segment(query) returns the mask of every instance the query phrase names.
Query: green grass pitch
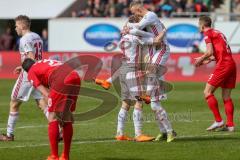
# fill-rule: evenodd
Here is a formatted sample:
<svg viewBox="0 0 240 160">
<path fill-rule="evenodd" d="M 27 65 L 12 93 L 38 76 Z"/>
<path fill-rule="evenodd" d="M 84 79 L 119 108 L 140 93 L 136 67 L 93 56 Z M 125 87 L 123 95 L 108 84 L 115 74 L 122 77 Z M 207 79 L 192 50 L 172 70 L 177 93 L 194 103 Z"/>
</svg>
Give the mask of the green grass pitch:
<svg viewBox="0 0 240 160">
<path fill-rule="evenodd" d="M 116 130 L 116 124 L 117 114 L 119 110 L 120 102 L 114 110 L 107 114 L 96 119 L 80 122 L 75 122 L 74 129 L 74 134 L 71 153 L 71 160 L 159 160 L 213 160 L 218 159 L 225 160 L 239 160 L 240 156 L 239 152 L 240 140 L 239 114 L 240 108 L 239 91 L 240 85 L 232 93 L 235 104 L 235 114 L 236 132 L 232 133 L 224 132 L 206 132 L 205 130 L 213 121 L 213 117 L 208 108 L 204 100 L 202 92 L 204 85 L 203 83 L 173 83 L 175 89 L 168 94 L 168 99 L 162 103 L 168 113 L 174 128 L 178 134 L 177 140 L 169 144 L 164 141 L 160 142 L 136 143 L 138 142 L 116 142 L 114 138 Z M 47 131 L 47 122 L 41 111 L 35 106 L 35 102 L 32 100 L 22 105 L 20 111 L 20 117 L 15 130 L 15 142 L 0 142 L 0 160 L 45 160 L 49 153 L 49 149 Z M 14 81 L 12 80 L 0 80 L 0 132 L 5 134 L 9 108 L 9 102 L 11 91 Z M 144 133 L 155 136 L 159 133 L 158 127 L 154 120 L 150 106 L 144 105 Z M 97 107 L 101 102 L 101 100 L 87 97 L 82 95 L 79 99 L 77 112 L 85 112 Z M 133 123 L 129 117 L 126 124 L 126 133 L 130 136 L 134 136 Z M 115 90 L 106 91 L 93 84 L 85 84 L 85 86 L 106 92 L 116 95 Z M 216 94 L 219 100 L 219 104 L 222 114 L 225 120 L 223 104 L 220 98 L 221 93 L 219 90 Z M 133 114 L 131 109 L 129 115 Z M 59 148 L 62 149 L 62 143 Z"/>
</svg>

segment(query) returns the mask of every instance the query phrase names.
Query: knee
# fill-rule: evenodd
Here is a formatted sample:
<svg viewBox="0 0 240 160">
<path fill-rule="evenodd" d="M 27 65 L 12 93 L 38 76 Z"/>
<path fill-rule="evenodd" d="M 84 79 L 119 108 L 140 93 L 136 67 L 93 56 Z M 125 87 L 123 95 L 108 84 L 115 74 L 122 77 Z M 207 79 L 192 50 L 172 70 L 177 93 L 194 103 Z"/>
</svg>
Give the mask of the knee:
<svg viewBox="0 0 240 160">
<path fill-rule="evenodd" d="M 10 101 L 10 112 L 18 112 L 19 110 L 20 102 L 14 101 Z"/>
<path fill-rule="evenodd" d="M 43 99 L 39 99 L 41 100 L 36 100 L 36 102 L 38 106 L 41 110 L 45 110 L 48 106 L 47 107 L 47 102 Z"/>
<path fill-rule="evenodd" d="M 121 108 L 122 108 L 128 111 L 130 108 L 130 102 L 125 100 L 125 101 L 122 102 L 122 104 Z"/>
<path fill-rule="evenodd" d="M 142 110 L 142 103 L 137 101 L 134 107 L 135 109 Z"/>
<path fill-rule="evenodd" d="M 162 108 L 162 107 L 160 102 L 158 101 L 154 101 L 152 102 L 151 103 L 151 109 L 155 112 L 163 109 Z"/>
<path fill-rule="evenodd" d="M 222 98 L 224 101 L 231 99 L 230 95 L 224 95 L 223 93 Z"/>
<path fill-rule="evenodd" d="M 207 89 L 205 89 L 203 93 L 205 97 L 207 97 L 213 93 L 209 90 Z"/>
</svg>

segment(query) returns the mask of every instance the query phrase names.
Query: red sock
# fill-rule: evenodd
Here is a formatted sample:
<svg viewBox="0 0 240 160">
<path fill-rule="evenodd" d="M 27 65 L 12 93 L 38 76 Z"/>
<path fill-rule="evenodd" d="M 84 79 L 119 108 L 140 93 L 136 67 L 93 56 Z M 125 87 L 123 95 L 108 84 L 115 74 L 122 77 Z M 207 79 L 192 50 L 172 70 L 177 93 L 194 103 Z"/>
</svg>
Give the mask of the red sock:
<svg viewBox="0 0 240 160">
<path fill-rule="evenodd" d="M 58 158 L 58 143 L 59 129 L 59 125 L 58 121 L 52 121 L 54 122 L 50 122 L 48 128 L 49 141 L 50 143 L 51 155 L 57 156 Z"/>
<path fill-rule="evenodd" d="M 213 94 L 209 95 L 207 98 L 206 96 L 206 100 L 207 102 L 209 107 L 214 115 L 216 123 L 217 122 L 221 122 L 222 120 L 221 116 L 219 111 L 218 104 L 217 100 Z"/>
<path fill-rule="evenodd" d="M 73 129 L 72 122 L 67 122 L 64 124 L 63 131 L 63 137 L 64 145 L 64 149 L 63 153 L 66 158 L 69 158 L 69 156 L 71 144 L 73 132 Z"/>
<path fill-rule="evenodd" d="M 226 125 L 229 127 L 235 126 L 234 125 L 233 119 L 234 113 L 234 106 L 231 98 L 227 100 L 224 100 L 225 112 L 227 117 L 227 121 Z"/>
</svg>

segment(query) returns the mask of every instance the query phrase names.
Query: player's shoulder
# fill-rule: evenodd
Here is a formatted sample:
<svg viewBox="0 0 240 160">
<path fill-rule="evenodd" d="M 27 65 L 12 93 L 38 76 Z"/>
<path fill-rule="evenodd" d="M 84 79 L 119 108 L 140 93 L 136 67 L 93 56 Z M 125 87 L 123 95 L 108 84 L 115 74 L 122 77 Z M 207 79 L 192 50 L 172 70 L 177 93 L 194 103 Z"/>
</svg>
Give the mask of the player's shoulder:
<svg viewBox="0 0 240 160">
<path fill-rule="evenodd" d="M 151 18 L 158 18 L 157 14 L 155 12 L 149 11 L 148 11 L 146 15 L 146 17 Z"/>
<path fill-rule="evenodd" d="M 27 33 L 23 36 L 22 37 L 20 40 L 20 41 L 25 42 L 30 42 L 36 40 L 43 40 L 41 38 L 37 33 L 33 32 L 28 32 L 30 33 Z"/>
<path fill-rule="evenodd" d="M 214 29 L 210 29 L 208 30 L 204 32 L 203 31 L 204 36 L 206 36 L 211 37 L 214 32 Z"/>
</svg>

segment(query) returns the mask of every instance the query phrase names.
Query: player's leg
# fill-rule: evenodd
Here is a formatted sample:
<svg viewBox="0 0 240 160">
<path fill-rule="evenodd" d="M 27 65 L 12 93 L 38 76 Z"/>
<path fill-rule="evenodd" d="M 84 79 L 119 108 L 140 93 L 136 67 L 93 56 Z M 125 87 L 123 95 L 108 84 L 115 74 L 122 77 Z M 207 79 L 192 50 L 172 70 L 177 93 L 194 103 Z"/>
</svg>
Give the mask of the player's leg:
<svg viewBox="0 0 240 160">
<path fill-rule="evenodd" d="M 30 95 L 27 90 L 31 90 L 28 85 L 29 84 L 25 83 L 27 77 L 26 76 L 23 71 L 19 76 L 13 88 L 11 96 L 10 105 L 9 103 L 10 107 L 9 114 L 7 126 L 7 134 L 2 134 L 0 137 L 0 141 L 10 141 L 14 140 L 14 129 L 17 121 L 19 117 L 19 108 L 22 102 L 28 100 Z"/>
<path fill-rule="evenodd" d="M 127 119 L 129 108 L 130 110 L 130 100 L 123 100 L 122 103 L 122 105 L 118 114 L 117 132 L 116 137 L 115 136 L 116 140 L 132 140 L 132 139 L 124 134 L 125 123 Z"/>
<path fill-rule="evenodd" d="M 115 138 L 118 140 L 130 140 L 132 139 L 125 135 L 124 136 L 124 132 L 125 122 L 126 120 L 128 115 L 128 111 L 130 107 L 130 104 L 131 100 L 129 99 L 130 93 L 129 88 L 127 84 L 126 75 L 127 74 L 123 73 L 119 75 L 121 89 L 121 93 L 122 105 L 120 110 L 118 114 L 118 116 L 117 133 Z"/>
<path fill-rule="evenodd" d="M 49 112 L 48 119 L 49 120 L 48 125 L 48 134 L 50 146 L 50 153 L 51 153 L 47 160 L 58 160 L 58 144 L 59 128 L 59 123 L 56 117 L 56 116 L 55 112 Z"/>
<path fill-rule="evenodd" d="M 234 89 L 236 85 L 236 65 L 235 64 L 229 65 L 229 67 L 227 67 L 228 72 L 226 73 L 229 75 L 225 76 L 225 80 L 222 86 L 222 96 L 225 108 L 225 112 L 227 117 L 227 121 L 225 129 L 226 131 L 230 131 L 230 132 L 234 131 L 234 106 L 233 102 L 231 98 L 231 93 L 232 89 Z"/>
<path fill-rule="evenodd" d="M 156 120 L 159 126 L 160 132 L 160 133 L 156 138 L 156 140 L 159 140 L 167 138 L 167 142 L 169 142 L 173 141 L 176 135 L 176 134 L 173 129 L 171 123 L 168 118 L 167 112 L 166 111 L 162 106 L 160 101 L 152 101 L 151 103 L 151 107 L 155 114 Z"/>
<path fill-rule="evenodd" d="M 46 118 L 48 119 L 49 112 L 48 111 L 48 106 L 46 100 L 43 98 L 39 99 L 35 99 L 37 105 L 43 112 Z"/>
<path fill-rule="evenodd" d="M 15 100 L 11 100 L 10 103 L 10 110 L 8 120 L 7 128 L 7 132 L 6 136 L 5 134 L 0 135 L 0 141 L 13 141 L 14 139 L 14 129 L 17 121 L 19 117 L 19 108 L 22 102 L 20 101 Z"/>
<path fill-rule="evenodd" d="M 142 135 L 143 118 L 142 103 L 140 101 L 136 101 L 135 106 L 134 104 L 133 118 L 135 133 L 135 137 L 137 137 L 141 135 Z"/>
<path fill-rule="evenodd" d="M 218 106 L 218 102 L 214 95 L 214 93 L 216 89 L 217 88 L 212 85 L 208 83 L 207 83 L 205 88 L 204 91 L 204 95 L 208 105 L 213 114 L 215 118 L 215 122 L 209 127 L 205 130 L 210 131 L 215 130 L 215 129 L 223 127 L 224 123 L 221 116 Z"/>
<path fill-rule="evenodd" d="M 165 66 L 166 63 L 169 57 L 170 53 L 169 47 L 164 45 L 163 48 L 157 51 L 156 52 L 153 56 L 151 61 L 150 64 L 146 65 L 149 67 L 145 69 L 147 70 L 146 72 L 148 73 L 146 77 L 147 81 L 145 82 L 147 83 L 146 94 L 145 99 L 143 96 L 143 99 L 148 105 L 150 102 L 151 97 L 155 96 L 155 91 L 159 84 L 159 78 L 163 76 L 166 73 L 167 69 Z"/>
<path fill-rule="evenodd" d="M 222 96 L 224 103 L 225 108 L 225 112 L 227 117 L 226 127 L 227 131 L 234 131 L 234 119 L 233 121 L 234 117 L 233 119 L 234 115 L 234 106 L 233 102 L 231 98 L 231 93 L 232 89 L 224 88 L 222 88 Z"/>
<path fill-rule="evenodd" d="M 62 154 L 60 158 L 60 160 L 68 160 L 70 156 L 70 151 L 72 139 L 73 133 L 73 115 L 71 110 L 66 110 L 64 112 L 63 119 L 63 123 L 62 127 L 63 129 L 63 139 L 64 145 Z M 72 96 L 71 95 L 70 100 L 72 100 L 76 102 L 77 98 L 77 96 Z M 75 102 L 74 107 L 76 104 Z"/>
<path fill-rule="evenodd" d="M 70 155 L 70 151 L 73 133 L 73 122 L 74 120 L 72 112 L 74 112 L 76 108 L 77 101 L 80 90 L 81 81 L 79 76 L 75 73 L 74 72 L 69 76 L 68 76 L 65 81 L 67 85 L 68 84 L 76 86 L 74 89 L 75 89 L 74 95 L 73 96 L 71 90 L 70 90 L 66 88 L 67 95 L 61 95 L 60 99 L 58 99 L 58 101 L 59 103 L 61 99 L 64 100 L 65 100 L 63 109 L 61 112 L 61 107 L 56 109 L 57 112 L 60 113 L 60 116 L 58 116 L 58 120 L 62 121 L 61 122 L 61 126 L 63 130 L 63 139 L 64 145 L 62 154 L 59 160 L 69 160 Z M 69 90 L 69 94 L 68 92 Z"/>
<path fill-rule="evenodd" d="M 33 89 L 32 93 L 31 94 L 35 100 L 37 105 L 43 112 L 46 118 L 48 119 L 48 113 L 49 115 L 48 110 L 48 103 L 47 101 L 37 89 Z"/>
<path fill-rule="evenodd" d="M 153 137 L 143 134 L 142 128 L 143 126 L 143 117 L 142 102 L 140 101 L 136 101 L 135 106 L 134 104 L 133 118 L 135 133 L 135 140 L 138 142 L 144 142 L 151 141 L 155 139 L 155 137 Z"/>
</svg>

